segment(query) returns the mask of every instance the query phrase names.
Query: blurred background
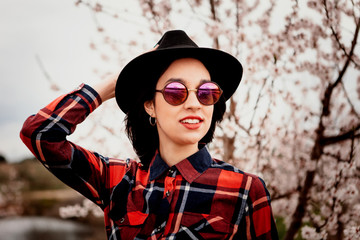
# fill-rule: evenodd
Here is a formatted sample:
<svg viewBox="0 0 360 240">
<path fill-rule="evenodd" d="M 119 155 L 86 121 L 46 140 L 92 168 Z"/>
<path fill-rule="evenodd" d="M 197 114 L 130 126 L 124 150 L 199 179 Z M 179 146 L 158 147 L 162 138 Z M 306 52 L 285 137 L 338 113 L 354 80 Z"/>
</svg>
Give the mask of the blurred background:
<svg viewBox="0 0 360 240">
<path fill-rule="evenodd" d="M 351 0 L 329 1 L 308 1 L 284 0 L 272 1 L 220 0 L 140 0 L 132 1 L 32 0 L 1 0 L 0 5 L 0 186 L 0 239 L 104 239 L 105 235 L 102 213 L 97 207 L 63 184 L 45 170 L 20 141 L 19 132 L 25 119 L 58 96 L 72 90 L 82 83 L 93 84 L 106 78 L 108 74 L 119 73 L 129 60 L 153 47 L 164 32 L 170 29 L 184 29 L 200 46 L 217 48 L 229 52 L 240 60 L 244 68 L 244 76 L 239 88 L 231 100 L 224 120 L 217 129 L 216 138 L 209 147 L 214 157 L 225 160 L 245 171 L 261 176 L 265 181 L 272 197 L 272 205 L 281 239 L 360 239 L 360 159 L 359 155 L 360 121 L 360 61 L 359 56 L 360 2 Z M 91 115 L 68 139 L 106 156 L 122 158 L 136 157 L 124 133 L 123 115 L 114 101 L 108 101 Z"/>
</svg>

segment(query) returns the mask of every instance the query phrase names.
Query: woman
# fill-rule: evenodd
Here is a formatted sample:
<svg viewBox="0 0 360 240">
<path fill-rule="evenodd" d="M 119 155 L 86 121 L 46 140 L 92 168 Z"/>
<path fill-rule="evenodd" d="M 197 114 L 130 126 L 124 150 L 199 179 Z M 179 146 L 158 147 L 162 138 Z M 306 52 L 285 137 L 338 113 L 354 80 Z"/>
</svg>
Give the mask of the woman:
<svg viewBox="0 0 360 240">
<path fill-rule="evenodd" d="M 103 209 L 108 239 L 277 239 L 277 233 L 270 205 L 270 197 L 263 181 L 256 176 L 245 173 L 226 163 L 212 158 L 205 145 L 212 140 L 216 123 L 221 122 L 225 109 L 225 102 L 235 91 L 240 82 L 242 74 L 242 66 L 233 56 L 218 50 L 198 47 L 183 31 L 169 31 L 163 35 L 154 50 L 139 56 L 126 65 L 117 79 L 110 80 L 93 87 L 83 85 L 69 94 L 60 97 L 26 121 L 21 132 L 21 138 L 37 158 L 57 177 L 95 203 Z M 123 160 L 104 157 L 97 153 L 89 151 L 66 140 L 66 136 L 72 133 L 77 125 L 82 121 L 103 102 L 114 97 L 120 108 L 126 115 L 126 129 L 134 148 L 140 159 L 139 163 L 131 159 Z"/>
</svg>

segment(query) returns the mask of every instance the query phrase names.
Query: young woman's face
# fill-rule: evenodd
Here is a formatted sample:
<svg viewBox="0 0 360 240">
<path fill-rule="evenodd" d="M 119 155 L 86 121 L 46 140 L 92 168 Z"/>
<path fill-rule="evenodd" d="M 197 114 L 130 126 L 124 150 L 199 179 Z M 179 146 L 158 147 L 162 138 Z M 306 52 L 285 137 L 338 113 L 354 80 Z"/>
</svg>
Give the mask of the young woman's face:
<svg viewBox="0 0 360 240">
<path fill-rule="evenodd" d="M 214 105 L 206 106 L 200 103 L 196 96 L 196 91 L 189 91 L 189 94 L 185 102 L 179 105 L 174 106 L 165 101 L 165 100 L 161 92 L 156 92 L 154 100 L 155 104 L 152 101 L 144 105 L 150 115 L 156 118 L 160 144 L 172 144 L 176 146 L 195 145 L 205 136 L 209 129 L 211 124 Z M 183 58 L 174 61 L 159 79 L 156 86 L 156 90 L 162 90 L 169 82 L 178 81 L 184 84 L 189 89 L 196 89 L 199 85 L 205 81 L 210 81 L 210 74 L 203 64 L 198 60 L 190 58 Z"/>
</svg>

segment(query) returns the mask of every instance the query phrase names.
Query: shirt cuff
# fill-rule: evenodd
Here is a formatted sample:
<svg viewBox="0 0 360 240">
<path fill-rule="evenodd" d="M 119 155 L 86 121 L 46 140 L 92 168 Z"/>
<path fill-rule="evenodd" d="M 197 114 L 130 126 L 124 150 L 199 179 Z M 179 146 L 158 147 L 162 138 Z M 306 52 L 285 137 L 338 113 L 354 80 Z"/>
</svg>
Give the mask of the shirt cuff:
<svg viewBox="0 0 360 240">
<path fill-rule="evenodd" d="M 90 86 L 86 84 L 82 83 L 82 84 L 77 87 L 79 88 L 77 88 L 70 93 L 70 94 L 77 93 L 81 94 L 88 102 L 91 106 L 92 104 L 93 109 L 95 109 L 102 104 L 102 100 L 100 96 L 95 89 L 94 89 Z"/>
</svg>

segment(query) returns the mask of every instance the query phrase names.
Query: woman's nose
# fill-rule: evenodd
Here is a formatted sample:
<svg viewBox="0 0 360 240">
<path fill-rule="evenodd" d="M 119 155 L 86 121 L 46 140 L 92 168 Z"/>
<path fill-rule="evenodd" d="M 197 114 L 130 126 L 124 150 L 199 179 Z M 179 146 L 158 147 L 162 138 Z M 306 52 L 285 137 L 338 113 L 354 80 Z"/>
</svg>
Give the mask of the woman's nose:
<svg viewBox="0 0 360 240">
<path fill-rule="evenodd" d="M 200 108 L 201 106 L 201 104 L 198 99 L 196 93 L 197 95 L 197 90 L 188 90 L 189 94 L 184 104 L 185 108 Z"/>
</svg>

